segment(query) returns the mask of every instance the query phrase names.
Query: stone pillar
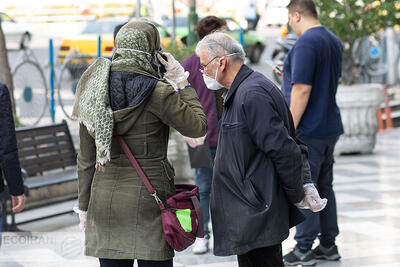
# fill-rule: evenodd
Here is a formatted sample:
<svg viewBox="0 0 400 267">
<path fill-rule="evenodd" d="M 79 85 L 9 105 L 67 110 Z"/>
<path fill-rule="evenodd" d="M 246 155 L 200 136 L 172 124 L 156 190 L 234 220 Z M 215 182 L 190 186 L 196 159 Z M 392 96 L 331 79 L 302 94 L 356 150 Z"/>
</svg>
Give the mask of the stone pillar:
<svg viewBox="0 0 400 267">
<path fill-rule="evenodd" d="M 386 63 L 388 68 L 387 77 L 386 83 L 390 85 L 396 84 L 398 80 L 398 63 L 399 47 L 397 38 L 395 38 L 397 33 L 395 32 L 393 28 L 389 28 L 385 30 L 386 46 Z"/>
<path fill-rule="evenodd" d="M 358 84 L 349 86 L 340 85 L 336 97 L 337 103 L 340 109 L 344 128 L 344 133 L 340 138 L 335 149 L 335 154 L 348 153 L 372 153 L 376 142 L 376 135 L 378 131 L 378 123 L 376 111 L 382 102 L 383 98 L 382 89 L 382 85 L 378 84 Z"/>
</svg>

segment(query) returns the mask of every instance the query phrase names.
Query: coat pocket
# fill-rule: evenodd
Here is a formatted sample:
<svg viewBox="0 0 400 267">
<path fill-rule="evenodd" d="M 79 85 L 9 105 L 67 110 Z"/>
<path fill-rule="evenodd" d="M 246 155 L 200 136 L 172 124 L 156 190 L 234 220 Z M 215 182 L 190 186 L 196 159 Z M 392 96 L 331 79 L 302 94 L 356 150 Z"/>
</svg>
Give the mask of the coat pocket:
<svg viewBox="0 0 400 267">
<path fill-rule="evenodd" d="M 251 180 L 253 178 L 251 177 L 249 178 L 244 180 L 244 188 L 243 192 L 246 199 L 249 204 L 253 207 L 259 210 L 268 209 L 269 207 L 258 192 L 257 191 Z"/>
<path fill-rule="evenodd" d="M 225 124 L 224 122 L 222 126 L 224 130 L 237 129 L 242 128 L 246 125 L 244 123 L 240 122 L 226 122 Z"/>
<path fill-rule="evenodd" d="M 175 172 L 173 167 L 172 166 L 169 162 L 168 160 L 162 160 L 161 163 L 163 170 L 164 177 L 171 181 L 173 181 L 175 176 Z"/>
</svg>

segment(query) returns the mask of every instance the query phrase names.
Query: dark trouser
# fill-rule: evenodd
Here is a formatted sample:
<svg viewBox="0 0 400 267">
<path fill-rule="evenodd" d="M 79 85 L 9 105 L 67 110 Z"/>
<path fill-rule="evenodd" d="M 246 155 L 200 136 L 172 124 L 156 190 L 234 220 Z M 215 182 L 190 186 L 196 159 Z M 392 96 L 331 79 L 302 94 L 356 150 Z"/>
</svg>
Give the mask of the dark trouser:
<svg viewBox="0 0 400 267">
<path fill-rule="evenodd" d="M 2 233 L 1 235 L 2 231 L 2 226 L 3 222 L 2 213 L 2 204 L 0 200 L 0 246 L 1 248 L 2 240 Z M 5 219 L 7 219 L 6 217 Z"/>
<path fill-rule="evenodd" d="M 244 254 L 237 256 L 238 260 L 239 267 L 284 267 L 282 256 L 282 248 L 281 244 L 277 245 L 267 247 L 259 248 L 252 250 Z"/>
<path fill-rule="evenodd" d="M 201 207 L 203 212 L 204 220 L 204 234 L 209 236 L 209 231 L 208 226 L 210 219 L 210 197 L 212 181 L 213 173 L 213 168 L 195 168 L 195 184 L 199 187 L 200 201 Z M 216 152 L 216 147 L 210 147 L 211 159 L 214 160 Z"/>
<path fill-rule="evenodd" d="M 99 258 L 100 263 L 100 267 L 133 267 L 134 261 L 135 260 L 129 259 L 105 259 Z M 173 265 L 173 261 L 171 258 L 170 260 L 162 261 L 156 261 L 138 260 L 138 266 L 141 267 L 172 267 Z"/>
<path fill-rule="evenodd" d="M 299 136 L 299 139 L 303 141 L 308 147 L 309 155 L 309 161 L 311 169 L 312 178 L 319 192 L 321 198 L 327 198 L 328 200 L 327 206 L 320 212 L 315 213 L 308 210 L 302 210 L 306 217 L 306 220 L 302 223 L 296 226 L 296 234 L 294 238 L 297 242 L 297 247 L 303 252 L 310 250 L 316 237 L 319 235 L 320 242 L 324 247 L 328 248 L 335 244 L 335 238 L 339 233 L 337 221 L 337 213 L 335 196 L 332 185 L 333 181 L 333 167 L 334 159 L 333 154 L 335 145 L 338 139 L 338 137 L 326 139 L 317 139 L 304 136 Z"/>
</svg>

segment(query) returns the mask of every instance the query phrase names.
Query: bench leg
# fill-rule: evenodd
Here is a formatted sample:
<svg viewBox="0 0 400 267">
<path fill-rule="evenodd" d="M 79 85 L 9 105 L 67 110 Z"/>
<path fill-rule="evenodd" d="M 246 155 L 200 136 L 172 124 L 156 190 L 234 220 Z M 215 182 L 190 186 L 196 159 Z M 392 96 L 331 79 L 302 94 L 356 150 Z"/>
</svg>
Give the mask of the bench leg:
<svg viewBox="0 0 400 267">
<path fill-rule="evenodd" d="M 2 211 L 1 209 L 2 215 L 2 231 L 7 231 L 8 227 L 7 218 L 7 205 L 5 200 L 1 201 L 1 207 Z"/>
<path fill-rule="evenodd" d="M 2 231 L 5 232 L 5 231 L 12 232 L 19 232 L 23 231 L 19 229 L 16 224 L 15 219 L 15 214 L 11 209 L 11 224 L 8 224 L 7 219 L 7 202 L 5 201 L 3 201 L 1 205 L 2 207 Z M 10 200 L 10 209 L 12 208 L 11 205 L 12 202 Z"/>
<path fill-rule="evenodd" d="M 12 224 L 8 225 L 8 231 L 11 232 L 20 232 L 23 231 L 19 229 L 16 224 L 15 219 L 15 214 L 11 209 L 11 223 Z M 11 206 L 11 201 L 10 204 Z"/>
</svg>

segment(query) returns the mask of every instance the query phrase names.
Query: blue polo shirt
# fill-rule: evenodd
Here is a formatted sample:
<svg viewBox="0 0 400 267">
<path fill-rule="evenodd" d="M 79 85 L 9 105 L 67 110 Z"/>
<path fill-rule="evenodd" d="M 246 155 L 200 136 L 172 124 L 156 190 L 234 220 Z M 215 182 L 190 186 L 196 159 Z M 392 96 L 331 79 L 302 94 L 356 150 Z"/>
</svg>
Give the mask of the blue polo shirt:
<svg viewBox="0 0 400 267">
<path fill-rule="evenodd" d="M 337 137 L 343 133 L 343 127 L 341 119 L 340 112 L 335 99 L 338 85 L 338 81 L 341 75 L 342 53 L 342 47 L 338 38 L 323 26 L 319 26 L 307 30 L 296 42 L 294 46 L 289 52 L 284 61 L 284 73 L 282 87 L 286 102 L 290 105 L 290 97 L 293 84 L 298 83 L 310 85 L 312 86 L 310 97 L 305 111 L 297 129 L 297 134 L 318 138 L 326 138 Z"/>
</svg>

